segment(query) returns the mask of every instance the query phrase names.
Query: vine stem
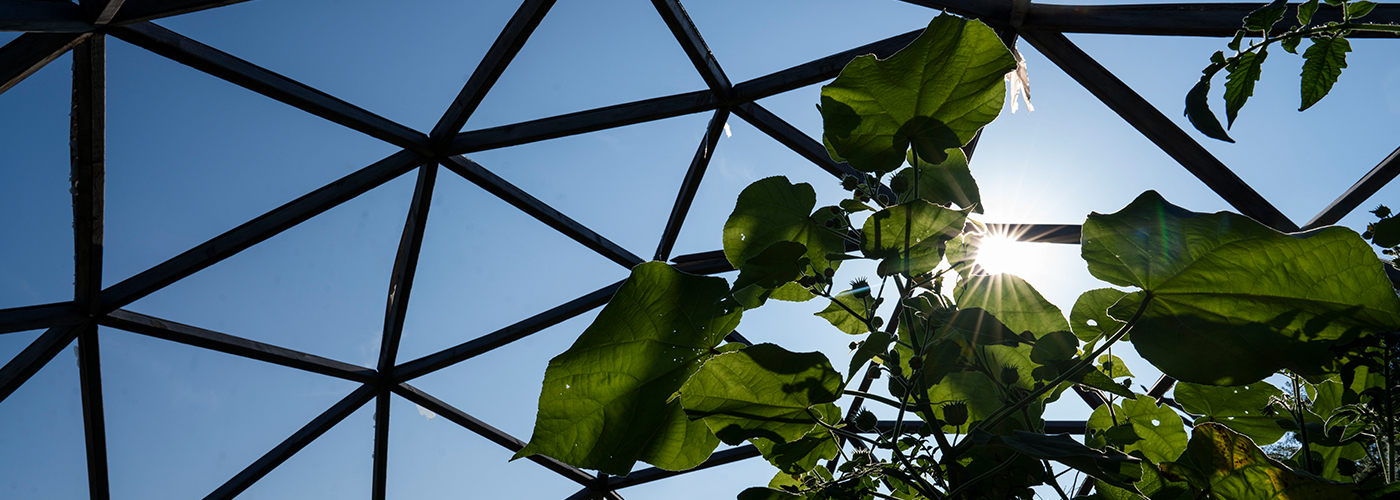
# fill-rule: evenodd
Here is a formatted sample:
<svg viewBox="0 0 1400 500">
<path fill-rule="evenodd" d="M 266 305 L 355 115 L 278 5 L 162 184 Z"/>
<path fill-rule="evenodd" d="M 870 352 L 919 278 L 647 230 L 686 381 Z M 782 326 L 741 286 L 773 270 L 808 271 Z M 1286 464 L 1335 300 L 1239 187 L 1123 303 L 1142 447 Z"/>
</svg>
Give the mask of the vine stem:
<svg viewBox="0 0 1400 500">
<path fill-rule="evenodd" d="M 1384 421 L 1386 426 L 1386 453 L 1385 462 L 1386 466 L 1383 470 L 1387 482 L 1394 481 L 1395 473 L 1395 432 L 1394 423 L 1395 415 L 1393 405 L 1392 391 L 1394 386 L 1393 377 L 1391 335 L 1382 338 L 1383 372 L 1385 387 L 1383 394 Z"/>
<path fill-rule="evenodd" d="M 1004 406 L 995 412 L 990 417 L 979 422 L 969 431 L 984 428 L 994 428 L 1011 415 L 1028 405 L 1037 398 L 1056 387 L 1060 384 L 1078 375 L 1093 365 L 1094 361 L 1113 344 L 1127 334 L 1144 313 L 1154 296 L 1150 292 L 1146 292 L 1140 306 L 1131 318 L 1101 346 L 1084 358 L 1078 363 L 1051 382 L 1030 393 L 1012 405 Z M 968 440 L 960 443 L 959 447 L 972 441 Z"/>
<path fill-rule="evenodd" d="M 1294 416 L 1299 428 L 1299 436 L 1304 457 L 1304 469 L 1310 473 L 1314 473 L 1313 468 L 1312 453 L 1310 447 L 1306 424 L 1303 402 L 1303 394 L 1300 390 L 1298 376 L 1290 371 L 1289 374 L 1292 382 L 1295 402 Z"/>
<path fill-rule="evenodd" d="M 1331 26 L 1321 25 L 1296 31 L 1292 31 L 1276 36 L 1264 38 L 1259 42 L 1252 45 L 1239 52 L 1244 53 L 1253 51 L 1263 46 L 1290 38 L 1305 37 L 1329 31 L 1368 31 L 1400 33 L 1400 25 L 1377 24 L 1371 23 L 1353 23 L 1349 22 Z"/>
</svg>

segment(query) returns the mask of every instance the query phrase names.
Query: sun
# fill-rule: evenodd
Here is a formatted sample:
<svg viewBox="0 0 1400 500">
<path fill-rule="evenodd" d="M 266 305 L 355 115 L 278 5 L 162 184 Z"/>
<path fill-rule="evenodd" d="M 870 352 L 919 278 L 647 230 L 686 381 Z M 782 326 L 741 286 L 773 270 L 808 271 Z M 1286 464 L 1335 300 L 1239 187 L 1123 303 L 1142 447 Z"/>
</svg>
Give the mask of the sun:
<svg viewBox="0 0 1400 500">
<path fill-rule="evenodd" d="M 994 233 L 983 237 L 979 242 L 976 263 L 989 274 L 1007 273 L 1022 276 L 1034 272 L 1040 263 L 1032 243 L 1018 241 L 1010 235 Z"/>
</svg>

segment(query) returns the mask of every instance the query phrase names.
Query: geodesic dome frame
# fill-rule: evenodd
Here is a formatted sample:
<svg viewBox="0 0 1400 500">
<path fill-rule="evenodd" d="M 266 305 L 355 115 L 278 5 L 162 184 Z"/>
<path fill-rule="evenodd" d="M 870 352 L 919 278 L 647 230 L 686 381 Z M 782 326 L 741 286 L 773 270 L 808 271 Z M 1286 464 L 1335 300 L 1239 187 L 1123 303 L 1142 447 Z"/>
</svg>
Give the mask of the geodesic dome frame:
<svg viewBox="0 0 1400 500">
<path fill-rule="evenodd" d="M 869 52 L 886 58 L 920 34 L 912 31 L 740 83 L 731 83 L 678 0 L 652 0 L 654 5 L 708 88 L 503 126 L 461 132 L 466 122 L 553 5 L 555 0 L 525 0 L 434 128 L 424 134 L 150 22 L 155 19 L 232 4 L 243 0 L 10 0 L 0 4 L 0 30 L 27 32 L 0 48 L 0 92 L 4 92 L 68 51 L 74 52 L 71 142 L 75 288 L 72 301 L 0 310 L 0 333 L 42 329 L 46 331 L 0 370 L 0 401 L 4 400 L 71 343 L 77 341 L 90 497 L 108 498 L 106 443 L 97 330 L 99 325 L 360 383 L 359 387 L 206 497 L 232 499 L 363 405 L 376 401 L 372 498 L 385 498 L 390 394 L 396 394 L 515 452 L 525 444 L 520 440 L 412 386 L 411 381 L 522 338 L 603 305 L 622 284 L 618 282 L 484 336 L 409 362 L 396 359 L 439 166 L 473 183 L 589 249 L 628 269 L 644 260 L 469 159 L 465 154 L 696 113 L 712 112 L 705 136 L 696 150 L 652 259 L 670 261 L 687 272 L 710 274 L 732 270 L 720 251 L 672 257 L 672 249 L 727 121 L 735 115 L 838 178 L 854 170 L 829 158 L 822 144 L 758 104 L 758 100 L 833 78 L 850 59 Z M 107 288 L 102 288 L 104 212 L 105 40 L 108 35 L 403 149 L 396 153 L 232 229 L 158 265 Z M 391 275 L 378 365 L 363 367 L 129 311 L 123 307 L 411 171 L 418 178 Z M 1336 223 L 1400 173 L 1400 149 L 1388 156 L 1319 214 L 1301 226 L 1294 223 L 1154 107 L 1063 35 L 1069 33 L 1230 37 L 1253 4 L 1223 4 L 1076 6 L 1035 4 L 1027 0 L 905 0 L 911 3 L 979 19 L 997 29 L 1010 46 L 1023 38 L 1237 210 L 1282 231 L 1298 231 Z M 573 498 L 618 497 L 619 489 L 682 474 L 653 468 L 618 477 L 596 476 L 544 456 L 529 458 L 583 487 Z M 1076 244 L 1080 238 L 1078 225 L 1019 224 L 1006 229 L 1024 240 Z M 752 445 L 718 452 L 697 470 L 758 456 Z M 1400 6 L 1382 4 L 1372 15 L 1377 22 L 1400 22 Z M 1084 422 L 1049 421 L 1052 431 L 1083 432 Z M 1172 385 L 1172 379 L 1162 378 L 1148 392 L 1160 399 Z M 1095 393 L 1080 392 L 1091 406 L 1103 403 Z M 978 141 L 967 145 L 969 157 Z"/>
</svg>

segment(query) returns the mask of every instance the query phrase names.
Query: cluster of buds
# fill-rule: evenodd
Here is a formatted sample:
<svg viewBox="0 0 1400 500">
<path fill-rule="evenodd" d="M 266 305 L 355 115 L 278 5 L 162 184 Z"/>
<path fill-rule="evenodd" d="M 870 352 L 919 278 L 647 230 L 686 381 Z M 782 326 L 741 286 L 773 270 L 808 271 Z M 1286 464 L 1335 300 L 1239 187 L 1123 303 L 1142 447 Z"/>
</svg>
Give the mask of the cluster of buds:
<svg viewBox="0 0 1400 500">
<path fill-rule="evenodd" d="M 891 200 L 884 194 L 879 194 L 879 189 L 880 185 L 878 177 L 864 175 L 859 177 L 847 174 L 842 177 L 842 185 L 843 189 L 853 192 L 854 198 L 863 203 L 868 203 L 873 198 L 882 205 L 889 205 Z"/>
<path fill-rule="evenodd" d="M 828 267 L 821 274 L 811 275 L 805 274 L 797 281 L 799 285 L 818 294 L 820 285 L 830 285 L 835 272 L 834 268 Z"/>
</svg>

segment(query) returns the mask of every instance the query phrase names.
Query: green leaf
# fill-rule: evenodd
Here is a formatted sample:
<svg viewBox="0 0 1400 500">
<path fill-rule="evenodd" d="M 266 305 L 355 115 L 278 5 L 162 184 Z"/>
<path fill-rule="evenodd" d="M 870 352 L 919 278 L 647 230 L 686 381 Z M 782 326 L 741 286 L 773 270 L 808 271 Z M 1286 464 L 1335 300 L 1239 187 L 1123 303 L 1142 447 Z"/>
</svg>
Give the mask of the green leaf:
<svg viewBox="0 0 1400 500">
<path fill-rule="evenodd" d="M 1000 436 L 1000 440 L 1003 444 L 1029 456 L 1046 460 L 1053 460 L 1121 488 L 1135 489 L 1130 483 L 1138 481 L 1142 475 L 1141 460 L 1113 449 L 1097 450 L 1088 447 L 1076 441 L 1067 434 L 1047 435 L 1016 430 L 1012 436 Z"/>
<path fill-rule="evenodd" d="M 1072 330 L 1079 339 L 1084 342 L 1092 342 L 1114 333 L 1125 323 L 1110 316 L 1107 310 L 1129 293 L 1111 288 L 1101 288 L 1087 291 L 1080 295 L 1071 311 L 1069 320 Z"/>
<path fill-rule="evenodd" d="M 827 307 L 821 311 L 813 314 L 825 319 L 838 329 L 846 333 L 854 335 L 862 335 L 870 332 L 868 326 L 859 318 L 848 312 L 846 308 L 863 317 L 867 317 L 871 313 L 867 309 L 867 303 L 873 300 L 870 296 L 870 291 L 868 286 L 862 288 L 862 293 L 865 298 L 857 297 L 856 290 L 848 290 L 833 297 Z M 847 306 L 844 309 L 841 305 Z"/>
<path fill-rule="evenodd" d="M 704 462 L 719 442 L 701 422 L 687 421 L 679 403 L 666 401 L 711 356 L 711 352 L 739 322 L 741 310 L 721 306 L 729 288 L 724 279 L 689 275 L 657 261 L 638 265 L 613 298 L 568 350 L 552 359 L 547 368 L 532 440 L 514 458 L 543 453 L 571 465 L 625 476 L 638 459 L 669 470 L 688 469 Z"/>
<path fill-rule="evenodd" d="M 953 204 L 976 213 L 983 213 L 979 190 L 970 170 L 966 156 L 960 148 L 951 148 L 946 151 L 947 159 L 940 163 L 929 163 L 911 152 L 906 157 L 911 166 L 898 171 L 890 183 L 895 186 L 895 179 L 905 179 L 904 184 L 908 186 L 907 190 L 896 193 L 906 199 L 910 199 L 909 194 L 932 203 L 946 206 Z"/>
<path fill-rule="evenodd" d="M 1118 425 L 1131 424 L 1135 433 L 1141 440 L 1123 446 L 1122 451 L 1130 453 L 1137 452 L 1153 463 L 1176 460 L 1186 449 L 1188 440 L 1182 419 L 1168 406 L 1158 406 L 1151 396 L 1139 395 L 1132 399 L 1123 399 L 1120 404 L 1115 404 L 1111 414 L 1107 405 L 1101 406 L 1094 411 L 1087 423 L 1088 428 L 1096 432 L 1104 432 Z"/>
<path fill-rule="evenodd" d="M 1343 37 L 1327 38 L 1314 38 L 1312 45 L 1304 53 L 1304 63 L 1301 76 L 1301 104 L 1299 111 L 1306 110 L 1327 95 L 1340 76 L 1343 69 L 1347 67 L 1346 54 L 1352 50 L 1349 41 Z"/>
<path fill-rule="evenodd" d="M 1122 385 L 1116 382 L 1106 374 L 1099 370 L 1085 370 L 1078 378 L 1075 382 L 1091 387 L 1106 391 L 1125 398 L 1133 398 L 1136 394 Z"/>
<path fill-rule="evenodd" d="M 827 253 L 843 253 L 845 242 L 841 235 L 824 226 L 824 221 L 834 216 L 825 207 L 813 213 L 816 197 L 812 187 L 804 182 L 793 186 L 786 177 L 776 176 L 759 180 L 751 184 L 740 193 L 734 210 L 725 223 L 723 241 L 725 256 L 735 269 L 742 269 L 748 260 L 757 256 L 774 243 L 784 241 L 800 243 L 806 247 L 810 265 L 820 271 L 829 266 L 835 268 L 840 263 L 828 261 Z"/>
<path fill-rule="evenodd" d="M 911 143 L 917 155 L 931 163 L 943 163 L 946 150 L 959 147 L 971 140 L 977 131 L 998 116 L 1005 97 L 1004 75 L 1017 67 L 1014 58 L 992 29 L 979 21 L 970 21 L 949 15 L 940 15 L 907 47 L 887 59 L 879 60 L 872 55 L 858 56 L 844 68 L 836 80 L 822 88 L 821 105 L 824 127 L 824 140 L 834 152 L 859 171 L 882 173 L 894 171 L 903 161 Z"/>
<path fill-rule="evenodd" d="M 746 261 L 733 287 L 735 298 L 746 308 L 755 308 L 761 306 L 774 290 L 797 279 L 801 276 L 805 262 L 804 255 L 808 252 L 803 244 L 787 241 L 778 241 L 769 246 L 760 253 Z"/>
<path fill-rule="evenodd" d="M 1268 31 L 1272 29 L 1273 25 L 1283 18 L 1287 5 L 1286 0 L 1275 0 L 1265 6 L 1252 12 L 1245 17 L 1243 23 L 1244 27 L 1248 30 L 1255 31 Z"/>
<path fill-rule="evenodd" d="M 1307 26 L 1311 21 L 1313 16 L 1319 8 L 1319 0 L 1309 0 L 1298 6 L 1297 18 L 1301 26 Z"/>
<path fill-rule="evenodd" d="M 1228 48 L 1235 51 L 1239 51 L 1241 47 L 1241 43 L 1246 33 L 1245 30 L 1238 30 L 1232 39 L 1232 41 L 1227 44 Z"/>
<path fill-rule="evenodd" d="M 1346 18 L 1349 20 L 1360 18 L 1368 15 L 1378 4 L 1375 2 L 1362 0 L 1360 1 L 1352 1 L 1346 5 Z"/>
<path fill-rule="evenodd" d="M 1274 416 L 1265 416 L 1263 410 L 1273 398 L 1281 396 L 1283 392 L 1268 383 L 1260 382 L 1243 386 L 1223 387 L 1196 384 L 1179 381 L 1175 387 L 1174 398 L 1189 413 L 1200 416 L 1194 423 L 1217 422 L 1249 437 L 1257 444 L 1272 444 L 1286 433 L 1277 423 Z"/>
<path fill-rule="evenodd" d="M 986 310 L 1015 332 L 1029 331 L 1039 338 L 1053 332 L 1070 331 L 1070 326 L 1060 309 L 1048 301 L 1023 279 L 1011 274 L 972 276 L 959 285 L 954 294 L 958 306 L 962 308 L 978 307 Z"/>
<path fill-rule="evenodd" d="M 1255 382 L 1284 367 L 1311 378 L 1331 373 L 1332 355 L 1327 347 L 1367 331 L 1388 331 L 1400 326 L 1400 302 L 1368 245 L 1349 229 L 1333 226 L 1287 236 L 1245 217 L 1225 212 L 1213 214 L 1193 213 L 1168 203 L 1151 190 L 1116 214 L 1091 214 L 1083 227 L 1082 253 L 1092 275 L 1114 284 L 1144 289 L 1120 299 L 1109 314 L 1126 321 L 1149 293 L 1152 301 L 1132 331 L 1132 342 L 1142 356 L 1168 375 L 1183 381 L 1217 385 L 1237 385 Z"/>
<path fill-rule="evenodd" d="M 808 408 L 835 401 L 839 396 L 843 380 L 822 353 L 792 353 L 772 344 L 760 344 L 742 350 L 716 356 L 705 363 L 680 389 L 680 402 L 689 417 L 700 420 L 725 443 L 736 444 L 751 438 L 762 438 L 781 443 L 796 442 L 818 426 L 811 413 L 821 410 Z M 834 405 L 826 411 L 834 411 Z"/>
<path fill-rule="evenodd" d="M 1225 94 L 1227 118 L 1227 125 L 1232 126 L 1237 116 L 1238 112 L 1253 93 L 1255 84 L 1259 80 L 1262 70 L 1262 65 L 1267 56 L 1267 47 L 1261 47 L 1257 52 L 1246 52 L 1231 60 L 1227 67 L 1228 71 Z"/>
<path fill-rule="evenodd" d="M 872 333 L 861 344 L 853 354 L 848 369 L 847 382 L 851 381 L 859 374 L 859 370 L 868 362 L 876 356 L 882 355 L 886 353 L 892 340 L 891 334 L 883 331 L 877 331 Z"/>
<path fill-rule="evenodd" d="M 1209 137 L 1231 143 L 1235 142 L 1227 133 L 1209 107 L 1208 98 L 1211 82 L 1210 77 L 1204 77 L 1186 94 L 1185 105 L 1185 115 L 1196 129 Z"/>
<path fill-rule="evenodd" d="M 1015 346 L 1023 341 L 1015 331 L 1011 330 L 994 316 L 981 308 L 973 307 L 967 307 L 959 310 L 950 317 L 938 333 L 941 338 L 953 338 L 960 339 L 969 344 L 978 346 L 997 345 Z"/>
<path fill-rule="evenodd" d="M 776 443 L 770 439 L 754 438 L 752 442 L 762 455 L 767 460 L 782 472 L 788 474 L 799 474 L 809 471 L 821 460 L 831 459 L 838 454 L 837 444 L 832 434 L 823 427 L 791 443 Z"/>
<path fill-rule="evenodd" d="M 1218 423 L 1208 423 L 1197 426 L 1193 431 L 1187 454 L 1189 461 L 1185 465 L 1198 472 L 1207 484 L 1199 486 L 1209 488 L 1212 496 L 1221 500 L 1251 500 L 1265 498 L 1300 500 L 1347 499 L 1360 498 L 1356 485 L 1334 483 L 1290 468 L 1270 458 L 1247 438 Z"/>
<path fill-rule="evenodd" d="M 941 262 L 945 243 L 961 232 L 966 220 L 966 212 L 938 206 L 923 200 L 914 200 L 879 211 L 867 218 L 863 226 L 862 252 L 868 257 L 883 260 L 876 271 L 883 277 L 908 271 L 911 275 L 929 271 Z"/>
<path fill-rule="evenodd" d="M 1117 356 L 1111 356 L 1106 354 L 1099 357 L 1098 362 L 1100 365 L 1100 369 L 1106 375 L 1111 378 L 1134 377 L 1125 364 L 1122 359 Z"/>
<path fill-rule="evenodd" d="M 1281 41 L 1280 44 L 1284 50 L 1288 52 L 1293 54 L 1297 54 L 1296 47 L 1302 42 L 1302 37 L 1291 37 L 1293 38 L 1288 38 Z"/>
<path fill-rule="evenodd" d="M 1371 239 L 1372 243 L 1383 248 L 1389 248 L 1400 246 L 1400 216 L 1395 217 L 1387 217 L 1369 225 L 1368 228 L 1373 235 Z"/>
</svg>

